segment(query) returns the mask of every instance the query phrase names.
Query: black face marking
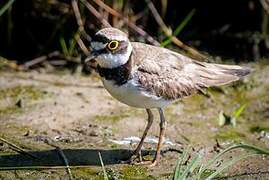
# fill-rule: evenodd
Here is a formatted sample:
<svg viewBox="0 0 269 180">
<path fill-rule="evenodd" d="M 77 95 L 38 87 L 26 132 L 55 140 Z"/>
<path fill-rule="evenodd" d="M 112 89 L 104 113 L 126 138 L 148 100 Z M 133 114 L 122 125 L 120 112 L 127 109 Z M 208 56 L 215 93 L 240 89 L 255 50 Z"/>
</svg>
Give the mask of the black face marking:
<svg viewBox="0 0 269 180">
<path fill-rule="evenodd" d="M 115 84 L 119 86 L 124 84 L 129 80 L 132 78 L 131 75 L 131 68 L 132 63 L 131 58 L 131 54 L 130 57 L 128 61 L 124 64 L 118 67 L 114 68 L 103 68 L 98 65 L 97 68 L 97 70 L 101 77 L 103 77 L 107 80 L 112 80 L 116 83 Z"/>
<path fill-rule="evenodd" d="M 107 48 L 103 48 L 105 49 L 95 50 L 94 51 L 94 52 L 97 56 L 103 54 L 109 53 L 109 52 Z"/>
<path fill-rule="evenodd" d="M 105 44 L 106 43 L 110 42 L 110 40 L 106 37 L 100 34 L 97 34 L 92 37 L 92 41 L 101 42 Z"/>
</svg>

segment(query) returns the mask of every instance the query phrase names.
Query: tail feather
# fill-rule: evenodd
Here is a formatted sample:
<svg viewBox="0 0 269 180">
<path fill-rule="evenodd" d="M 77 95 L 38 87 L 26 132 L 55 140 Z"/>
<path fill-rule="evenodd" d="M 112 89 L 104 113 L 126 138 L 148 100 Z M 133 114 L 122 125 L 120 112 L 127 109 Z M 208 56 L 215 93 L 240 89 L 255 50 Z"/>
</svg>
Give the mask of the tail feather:
<svg viewBox="0 0 269 180">
<path fill-rule="evenodd" d="M 247 67 L 243 67 L 234 65 L 225 65 L 213 64 L 216 66 L 222 71 L 226 74 L 230 74 L 241 78 L 247 75 L 251 72 L 251 69 Z"/>
<path fill-rule="evenodd" d="M 243 78 L 243 77 L 247 75 L 251 72 L 250 68 L 238 66 L 236 65 L 222 65 L 218 64 L 204 63 L 198 62 L 197 65 L 199 65 L 199 68 L 197 68 L 197 75 L 199 75 L 199 79 L 197 83 L 199 84 L 199 86 L 205 87 L 218 86 L 225 85 Z"/>
</svg>

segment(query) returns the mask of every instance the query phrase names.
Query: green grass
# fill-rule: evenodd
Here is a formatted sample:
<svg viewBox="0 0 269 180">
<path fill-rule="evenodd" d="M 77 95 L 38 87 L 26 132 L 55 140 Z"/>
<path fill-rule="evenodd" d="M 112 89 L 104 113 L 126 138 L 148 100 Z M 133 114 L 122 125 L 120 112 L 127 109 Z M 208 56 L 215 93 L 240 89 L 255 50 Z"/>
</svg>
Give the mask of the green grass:
<svg viewBox="0 0 269 180">
<path fill-rule="evenodd" d="M 6 88 L 0 89 L 0 100 L 2 100 L 8 98 L 17 99 L 21 97 L 26 98 L 33 100 L 37 100 L 44 96 L 44 92 L 40 90 L 33 86 L 17 86 L 10 88 Z"/>
<path fill-rule="evenodd" d="M 253 133 L 261 133 L 262 131 L 269 132 L 269 126 L 262 126 L 256 125 L 251 127 L 250 128 L 250 132 Z"/>
<path fill-rule="evenodd" d="M 195 13 L 195 9 L 191 10 L 180 24 L 178 25 L 173 34 L 175 36 L 179 35 L 180 33 L 183 29 L 190 21 Z M 173 36 L 168 37 L 165 41 L 164 40 L 161 44 L 162 47 L 164 47 L 171 43 L 172 39 Z"/>
<path fill-rule="evenodd" d="M 197 180 L 204 179 L 208 180 L 216 177 L 220 175 L 226 169 L 241 160 L 255 155 L 269 155 L 269 150 L 260 148 L 256 146 L 244 144 L 237 144 L 239 145 L 234 145 L 224 150 L 208 160 L 204 161 L 203 160 L 203 156 L 198 153 L 194 155 L 191 156 L 193 156 L 187 164 L 188 165 L 183 165 L 186 160 L 189 156 L 188 150 L 184 151 L 182 157 L 179 159 L 174 171 L 174 173 L 173 180 L 181 180 L 190 179 Z M 215 169 L 211 169 L 214 164 L 225 154 L 235 149 L 242 149 L 249 150 L 252 152 L 250 153 L 246 153 L 230 160 L 225 161 L 219 166 Z"/>
<path fill-rule="evenodd" d="M 229 115 L 225 114 L 222 110 L 219 114 L 218 118 L 218 122 L 219 126 L 229 125 L 230 124 L 234 127 L 236 127 L 237 121 L 240 117 L 243 112 L 244 112 L 246 108 L 246 104 L 244 104 L 242 105 L 233 112 L 232 115 Z"/>
<path fill-rule="evenodd" d="M 36 101 L 41 99 L 45 97 L 45 92 L 33 86 L 14 86 L 16 87 L 6 88 L 0 88 L 0 114 L 10 114 L 22 112 L 23 109 L 26 103 L 28 105 L 32 104 L 33 101 Z"/>
<path fill-rule="evenodd" d="M 0 16 L 2 16 L 6 11 L 7 10 L 10 8 L 15 1 L 16 0 L 9 0 L 4 6 L 0 8 Z"/>
</svg>

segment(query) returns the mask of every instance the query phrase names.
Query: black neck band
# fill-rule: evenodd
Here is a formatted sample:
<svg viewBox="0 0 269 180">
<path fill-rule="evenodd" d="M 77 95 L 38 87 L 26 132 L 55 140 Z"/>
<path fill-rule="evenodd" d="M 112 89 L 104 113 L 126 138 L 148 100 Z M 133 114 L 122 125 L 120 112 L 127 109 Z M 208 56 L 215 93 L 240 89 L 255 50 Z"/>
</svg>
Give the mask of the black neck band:
<svg viewBox="0 0 269 180">
<path fill-rule="evenodd" d="M 120 85 L 124 84 L 129 80 L 131 79 L 131 67 L 132 63 L 131 62 L 131 58 L 132 54 L 131 53 L 129 60 L 124 64 L 118 67 L 114 68 L 103 68 L 98 65 L 97 68 L 97 70 L 101 77 L 105 78 L 107 80 L 112 80 L 114 81 L 116 85 Z"/>
</svg>

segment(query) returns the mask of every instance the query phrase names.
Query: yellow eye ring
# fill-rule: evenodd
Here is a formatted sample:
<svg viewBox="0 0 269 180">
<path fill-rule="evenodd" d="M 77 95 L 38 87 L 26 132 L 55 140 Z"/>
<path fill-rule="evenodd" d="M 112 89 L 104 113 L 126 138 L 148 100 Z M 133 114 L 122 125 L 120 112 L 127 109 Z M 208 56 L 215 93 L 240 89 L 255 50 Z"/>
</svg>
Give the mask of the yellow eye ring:
<svg viewBox="0 0 269 180">
<path fill-rule="evenodd" d="M 118 48 L 119 44 L 119 42 L 115 40 L 112 40 L 112 42 L 111 40 L 107 46 L 109 50 L 116 50 Z"/>
</svg>

